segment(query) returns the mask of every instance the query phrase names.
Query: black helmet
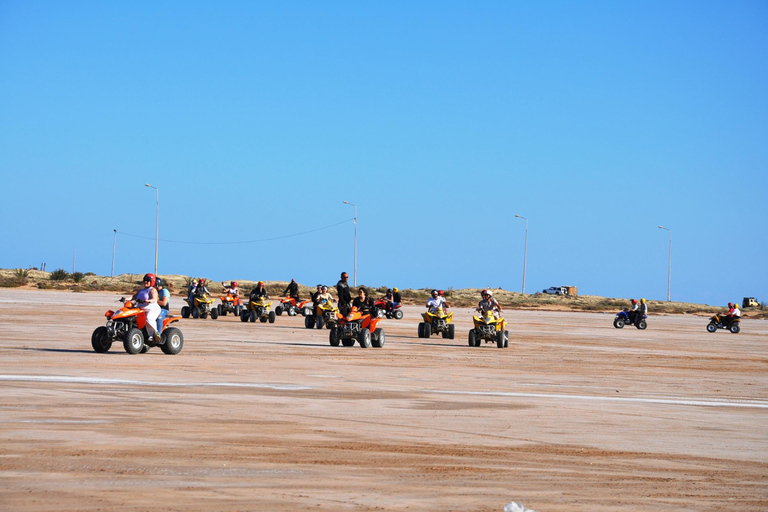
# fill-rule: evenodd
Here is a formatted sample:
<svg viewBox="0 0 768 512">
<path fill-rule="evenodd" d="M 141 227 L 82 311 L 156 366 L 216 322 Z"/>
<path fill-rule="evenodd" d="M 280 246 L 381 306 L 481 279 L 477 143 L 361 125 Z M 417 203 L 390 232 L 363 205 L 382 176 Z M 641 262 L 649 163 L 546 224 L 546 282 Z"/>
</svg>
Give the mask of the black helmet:
<svg viewBox="0 0 768 512">
<path fill-rule="evenodd" d="M 158 287 L 164 286 L 164 283 L 162 279 L 158 277 L 155 280 L 155 286 Z"/>
</svg>

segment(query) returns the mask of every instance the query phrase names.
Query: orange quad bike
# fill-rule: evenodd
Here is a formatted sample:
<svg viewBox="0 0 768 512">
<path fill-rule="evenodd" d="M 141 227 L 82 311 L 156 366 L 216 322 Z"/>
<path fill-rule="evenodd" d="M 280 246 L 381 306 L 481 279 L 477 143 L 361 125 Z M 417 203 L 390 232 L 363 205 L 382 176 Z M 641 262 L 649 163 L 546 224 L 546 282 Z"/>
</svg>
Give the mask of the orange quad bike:
<svg viewBox="0 0 768 512">
<path fill-rule="evenodd" d="M 218 315 L 223 317 L 230 313 L 236 316 L 240 317 L 241 306 L 240 299 L 238 295 L 232 295 L 231 293 L 221 294 L 220 298 L 221 304 L 218 305 L 216 309 L 218 310 Z"/>
<path fill-rule="evenodd" d="M 296 299 L 291 297 L 280 298 L 280 304 L 276 306 L 275 311 L 276 315 L 279 316 L 284 312 L 289 316 L 295 316 L 301 312 L 302 310 L 308 303 L 311 304 L 311 300 L 302 301 L 298 303 Z"/>
<path fill-rule="evenodd" d="M 331 346 L 338 346 L 341 344 L 346 347 L 353 346 L 357 340 L 362 348 L 368 348 L 372 347 L 381 348 L 385 345 L 385 334 L 383 329 L 376 326 L 380 319 L 369 314 L 362 314 L 357 307 L 353 307 L 349 314 L 344 316 L 337 312 L 338 324 L 330 329 L 329 338 Z"/>
<path fill-rule="evenodd" d="M 177 316 L 166 316 L 162 322 L 162 330 L 159 338 L 149 343 L 146 327 L 146 316 L 143 310 L 135 306 L 132 301 L 122 298 L 118 300 L 123 303 L 123 307 L 116 311 L 108 310 L 105 314 L 107 321 L 106 325 L 97 327 L 93 333 L 91 340 L 92 348 L 99 353 L 105 353 L 111 348 L 113 341 L 121 340 L 126 352 L 130 354 L 146 353 L 150 347 L 159 346 L 165 354 L 174 355 L 181 351 L 184 341 L 183 335 L 180 329 L 168 326 L 181 318 Z"/>
</svg>

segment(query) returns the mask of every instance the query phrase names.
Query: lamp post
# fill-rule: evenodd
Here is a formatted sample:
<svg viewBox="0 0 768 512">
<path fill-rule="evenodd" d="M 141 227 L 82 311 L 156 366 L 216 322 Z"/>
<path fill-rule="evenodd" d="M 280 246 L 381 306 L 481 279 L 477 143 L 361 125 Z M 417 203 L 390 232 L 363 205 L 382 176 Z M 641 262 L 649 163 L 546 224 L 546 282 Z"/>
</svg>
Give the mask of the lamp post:
<svg viewBox="0 0 768 512">
<path fill-rule="evenodd" d="M 116 237 L 117 231 L 118 230 L 114 229 L 113 252 L 112 262 L 111 273 L 111 277 L 114 277 L 114 264 L 115 260 L 116 242 Z"/>
<path fill-rule="evenodd" d="M 147 183 L 146 182 L 145 187 L 156 189 L 156 233 L 155 254 L 155 258 L 154 273 L 156 277 L 157 275 L 158 248 L 159 236 L 159 189 Z"/>
<path fill-rule="evenodd" d="M 514 218 L 520 218 L 525 220 L 525 235 L 524 256 L 523 277 L 522 290 L 522 294 L 525 295 L 526 272 L 527 254 L 527 249 L 528 227 L 528 218 L 516 214 Z"/>
<path fill-rule="evenodd" d="M 354 261 L 353 282 L 353 286 L 356 287 L 356 278 L 357 256 L 357 209 L 356 205 L 347 201 L 343 201 L 343 203 L 354 207 L 355 214 L 354 215 Z"/>
<path fill-rule="evenodd" d="M 671 234 L 671 229 L 659 225 L 658 228 L 660 229 L 667 230 L 669 234 L 669 245 L 668 268 L 668 286 L 667 301 L 670 302 L 671 300 L 671 247 L 672 243 Z"/>
</svg>

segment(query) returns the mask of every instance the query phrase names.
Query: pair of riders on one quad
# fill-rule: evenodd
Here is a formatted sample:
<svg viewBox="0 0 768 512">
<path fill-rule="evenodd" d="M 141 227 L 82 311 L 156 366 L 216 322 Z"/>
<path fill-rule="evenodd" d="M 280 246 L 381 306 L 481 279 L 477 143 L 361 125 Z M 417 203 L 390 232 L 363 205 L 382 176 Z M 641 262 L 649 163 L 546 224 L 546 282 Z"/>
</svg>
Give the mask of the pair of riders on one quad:
<svg viewBox="0 0 768 512">
<path fill-rule="evenodd" d="M 738 303 L 734 303 L 728 302 L 729 311 L 723 315 L 716 315 L 719 319 L 719 326 L 723 328 L 728 329 L 737 318 L 740 322 L 741 314 Z"/>
<path fill-rule="evenodd" d="M 162 279 L 157 277 L 151 273 L 147 273 L 143 278 L 143 287 L 134 294 L 132 299 L 137 305 L 141 309 L 145 312 L 147 323 L 148 342 L 152 342 L 162 333 L 163 319 L 168 316 L 169 312 L 170 292 L 164 286 Z"/>
<path fill-rule="evenodd" d="M 641 298 L 640 304 L 638 306 L 638 301 L 635 299 L 631 299 L 631 308 L 626 310 L 630 325 L 634 325 L 638 323 L 641 319 L 646 319 L 648 312 L 648 307 L 645 298 Z"/>
</svg>

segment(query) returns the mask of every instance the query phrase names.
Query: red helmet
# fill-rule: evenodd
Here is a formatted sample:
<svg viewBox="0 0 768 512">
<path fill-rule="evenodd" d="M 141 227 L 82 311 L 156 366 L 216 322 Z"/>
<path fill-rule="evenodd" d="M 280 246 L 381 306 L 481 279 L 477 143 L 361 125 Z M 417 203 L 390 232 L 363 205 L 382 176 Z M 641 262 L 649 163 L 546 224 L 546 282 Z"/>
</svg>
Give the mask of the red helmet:
<svg viewBox="0 0 768 512">
<path fill-rule="evenodd" d="M 483 289 L 481 292 L 481 296 L 485 296 L 488 292 L 487 289 Z"/>
<path fill-rule="evenodd" d="M 444 294 L 443 290 L 439 290 L 438 292 L 439 296 L 443 296 Z"/>
<path fill-rule="evenodd" d="M 259 281 L 257 285 L 257 286 L 262 287 L 264 286 L 264 282 L 263 281 Z"/>
<path fill-rule="evenodd" d="M 145 282 L 149 281 L 151 286 L 155 286 L 156 280 L 155 274 L 149 273 L 143 277 L 143 281 Z"/>
<path fill-rule="evenodd" d="M 202 278 L 200 278 L 198 282 L 199 285 L 203 285 L 205 284 L 205 280 Z"/>
<path fill-rule="evenodd" d="M 635 299 L 633 299 L 631 300 L 632 304 L 637 304 L 637 300 Z"/>
<path fill-rule="evenodd" d="M 231 283 L 231 287 L 237 287 L 237 282 L 232 281 Z"/>
</svg>

